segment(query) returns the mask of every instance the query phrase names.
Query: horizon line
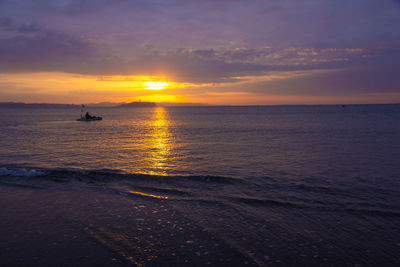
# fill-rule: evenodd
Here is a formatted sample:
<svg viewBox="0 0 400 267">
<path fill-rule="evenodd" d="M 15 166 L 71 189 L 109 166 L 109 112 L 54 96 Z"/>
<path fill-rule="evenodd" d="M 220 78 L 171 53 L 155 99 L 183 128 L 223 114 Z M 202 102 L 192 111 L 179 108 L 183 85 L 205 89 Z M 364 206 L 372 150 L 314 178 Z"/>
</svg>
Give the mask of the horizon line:
<svg viewBox="0 0 400 267">
<path fill-rule="evenodd" d="M 367 105 L 399 105 L 399 102 L 389 103 L 344 103 L 326 104 L 322 103 L 318 104 L 317 103 L 313 104 L 305 104 L 307 103 L 301 104 L 219 104 L 197 103 L 192 103 L 188 102 L 186 106 L 185 104 L 187 103 L 167 102 L 135 101 L 131 102 L 103 102 L 83 104 L 85 106 L 97 105 L 97 107 L 110 107 L 108 108 L 117 107 L 112 105 L 113 104 L 117 105 L 135 103 L 153 103 L 157 105 L 155 106 L 164 105 L 186 107 L 201 107 L 208 106 L 206 107 L 218 106 L 233 107 L 238 106 L 236 107 L 259 106 L 334 106 Z M 1 101 L 0 105 L 5 104 L 12 104 L 35 105 L 49 105 L 72 106 L 81 106 L 82 104 L 68 103 L 62 103 L 40 102 L 23 102 L 5 101 Z M 101 106 L 102 103 L 108 103 L 108 106 Z"/>
</svg>

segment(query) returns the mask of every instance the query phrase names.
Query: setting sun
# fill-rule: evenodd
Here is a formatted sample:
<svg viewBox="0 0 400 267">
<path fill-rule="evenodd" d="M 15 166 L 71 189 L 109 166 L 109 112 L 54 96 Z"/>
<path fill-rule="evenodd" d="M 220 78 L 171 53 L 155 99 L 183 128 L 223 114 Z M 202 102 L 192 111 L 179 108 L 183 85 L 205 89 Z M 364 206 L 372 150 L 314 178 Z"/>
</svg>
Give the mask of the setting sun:
<svg viewBox="0 0 400 267">
<path fill-rule="evenodd" d="M 146 82 L 145 84 L 144 82 L 145 88 L 145 89 L 150 90 L 160 90 L 164 89 L 170 85 L 166 82 Z"/>
</svg>

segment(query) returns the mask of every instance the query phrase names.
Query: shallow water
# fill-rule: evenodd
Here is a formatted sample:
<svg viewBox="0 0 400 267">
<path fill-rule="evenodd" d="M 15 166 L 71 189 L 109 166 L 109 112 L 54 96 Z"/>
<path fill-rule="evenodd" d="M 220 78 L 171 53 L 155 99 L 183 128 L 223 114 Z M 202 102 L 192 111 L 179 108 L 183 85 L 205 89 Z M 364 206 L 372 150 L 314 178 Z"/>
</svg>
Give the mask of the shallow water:
<svg viewBox="0 0 400 267">
<path fill-rule="evenodd" d="M 300 262 L 304 265 L 397 265 L 400 252 L 400 105 L 351 105 L 346 107 L 336 106 L 218 107 L 194 107 L 123 109 L 94 109 L 90 112 L 103 117 L 103 121 L 79 122 L 73 119 L 80 115 L 72 109 L 2 109 L 0 123 L 0 188 L 16 188 L 38 192 L 42 189 L 74 195 L 92 195 L 104 202 L 113 210 L 143 201 L 154 211 L 161 205 L 179 214 L 177 224 L 190 225 L 189 232 L 197 227 L 208 234 L 200 234 L 203 246 L 209 238 L 215 238 L 256 265 L 292 265 Z M 106 231 L 109 238 L 128 242 L 132 236 L 127 222 L 118 221 L 119 226 L 126 229 L 122 234 L 114 229 Z M 105 215 L 103 223 L 98 212 L 93 223 L 100 224 L 99 228 L 106 228 L 105 221 L 112 220 Z M 51 206 L 64 201 L 56 198 L 56 192 L 47 205 Z M 75 219 L 84 225 L 89 219 L 83 213 Z M 166 214 L 159 217 L 167 222 L 170 215 Z M 97 239 L 104 233 L 92 232 Z M 107 243 L 112 248 L 115 240 Z M 182 240 L 185 249 L 189 245 Z"/>
</svg>

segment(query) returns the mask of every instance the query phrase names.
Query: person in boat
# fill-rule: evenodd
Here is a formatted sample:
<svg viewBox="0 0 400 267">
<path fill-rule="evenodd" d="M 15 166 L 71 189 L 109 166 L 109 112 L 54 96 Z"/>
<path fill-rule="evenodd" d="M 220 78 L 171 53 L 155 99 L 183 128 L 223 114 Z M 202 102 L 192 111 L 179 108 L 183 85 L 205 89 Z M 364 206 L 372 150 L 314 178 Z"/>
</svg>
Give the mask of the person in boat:
<svg viewBox="0 0 400 267">
<path fill-rule="evenodd" d="M 85 116 L 86 119 L 89 120 L 87 119 L 92 119 L 93 117 L 87 112 Z"/>
</svg>

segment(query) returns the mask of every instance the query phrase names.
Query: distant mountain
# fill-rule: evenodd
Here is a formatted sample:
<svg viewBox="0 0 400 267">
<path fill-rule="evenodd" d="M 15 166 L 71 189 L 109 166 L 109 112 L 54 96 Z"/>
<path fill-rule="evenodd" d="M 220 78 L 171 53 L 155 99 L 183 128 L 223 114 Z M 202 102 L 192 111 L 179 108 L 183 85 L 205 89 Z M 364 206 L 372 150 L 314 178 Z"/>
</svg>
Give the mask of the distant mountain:
<svg viewBox="0 0 400 267">
<path fill-rule="evenodd" d="M 130 108 L 147 107 L 155 107 L 156 105 L 156 103 L 152 102 L 130 102 L 132 103 L 121 104 L 114 107 L 117 108 Z"/>
<path fill-rule="evenodd" d="M 209 106 L 209 104 L 199 103 L 187 103 L 189 102 L 181 103 L 176 103 L 166 102 L 163 102 L 156 104 L 163 107 L 167 107 L 182 106 Z"/>
<path fill-rule="evenodd" d="M 101 102 L 99 103 L 93 103 L 85 104 L 86 107 L 115 107 L 123 104 L 127 104 L 125 102 L 121 102 L 117 103 L 113 102 Z"/>
<path fill-rule="evenodd" d="M 79 105 L 69 104 L 59 104 L 39 103 L 32 103 L 12 102 L 0 102 L 0 108 L 65 108 L 70 109 L 75 108 L 79 108 Z"/>
<path fill-rule="evenodd" d="M 207 106 L 210 104 L 198 103 L 180 103 L 162 102 L 158 103 L 150 102 L 134 102 L 128 103 L 122 102 L 118 103 L 112 102 L 101 102 L 99 103 L 93 103 L 85 104 L 85 106 L 89 108 L 92 107 L 100 107 L 115 108 L 113 107 L 122 108 L 143 107 L 150 107 L 159 106 L 163 107 L 178 106 Z"/>
</svg>

